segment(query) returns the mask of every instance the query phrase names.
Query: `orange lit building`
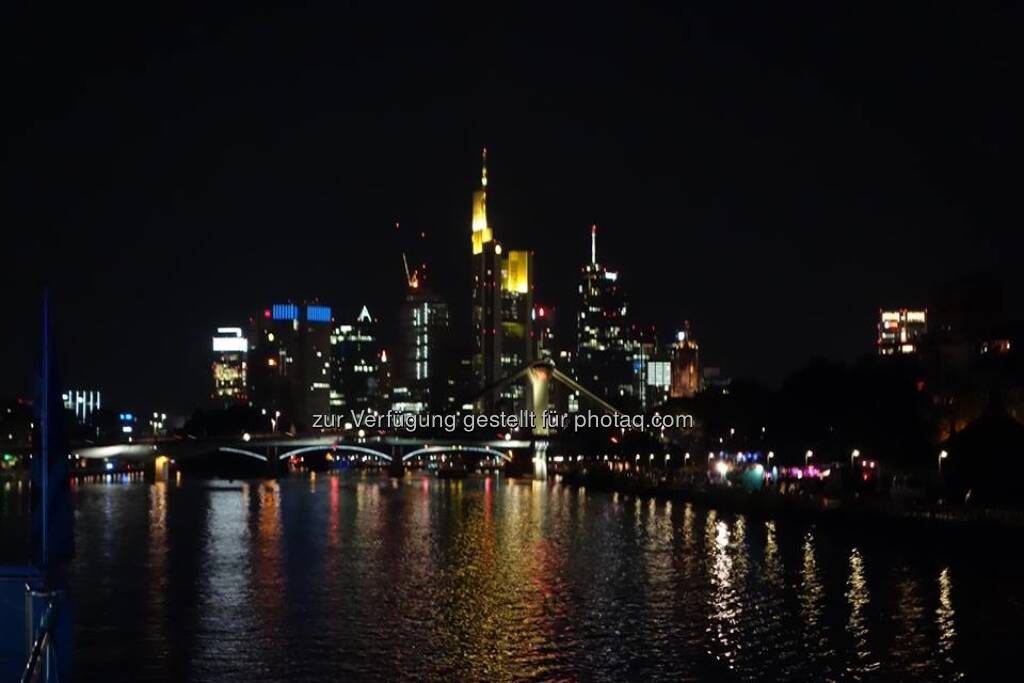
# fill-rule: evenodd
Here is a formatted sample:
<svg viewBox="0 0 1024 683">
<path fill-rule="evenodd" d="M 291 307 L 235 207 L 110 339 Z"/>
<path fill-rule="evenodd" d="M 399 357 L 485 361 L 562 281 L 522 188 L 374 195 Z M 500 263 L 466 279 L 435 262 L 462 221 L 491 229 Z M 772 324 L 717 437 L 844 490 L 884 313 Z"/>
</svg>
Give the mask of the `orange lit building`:
<svg viewBox="0 0 1024 683">
<path fill-rule="evenodd" d="M 676 341 L 671 350 L 671 376 L 670 397 L 675 398 L 692 397 L 702 390 L 702 375 L 700 366 L 699 349 L 698 343 L 693 339 L 688 321 L 683 329 L 677 333 Z"/>
<path fill-rule="evenodd" d="M 879 310 L 879 316 L 877 343 L 879 355 L 914 354 L 918 352 L 921 339 L 927 332 L 927 310 L 919 310 L 899 309 L 897 310 Z"/>
</svg>

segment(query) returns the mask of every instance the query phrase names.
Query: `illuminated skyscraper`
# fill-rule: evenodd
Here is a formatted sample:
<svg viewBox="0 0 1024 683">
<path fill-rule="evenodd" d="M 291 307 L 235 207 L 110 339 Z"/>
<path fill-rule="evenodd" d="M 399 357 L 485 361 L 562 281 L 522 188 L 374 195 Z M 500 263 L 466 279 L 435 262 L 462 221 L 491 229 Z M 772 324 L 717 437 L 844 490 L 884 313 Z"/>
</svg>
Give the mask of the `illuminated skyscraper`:
<svg viewBox="0 0 1024 683">
<path fill-rule="evenodd" d="M 927 312 L 923 310 L 917 310 L 900 309 L 890 311 L 880 310 L 877 341 L 879 355 L 912 354 L 917 353 L 921 337 L 927 332 Z"/>
<path fill-rule="evenodd" d="M 474 342 L 472 365 L 477 390 L 487 387 L 533 360 L 535 342 L 533 332 L 533 254 L 522 250 L 505 250 L 495 239 L 487 218 L 487 157 L 484 149 L 480 188 L 474 193 L 471 229 L 471 242 L 473 261 L 473 301 L 472 318 Z M 498 398 L 487 394 L 481 402 L 485 410 L 500 409 L 516 410 L 526 408 L 527 394 L 523 386 L 517 385 L 504 390 Z"/>
<path fill-rule="evenodd" d="M 482 163 L 481 186 L 473 195 L 471 232 L 472 242 L 472 251 L 474 255 L 483 254 L 485 244 L 493 242 L 493 232 L 488 223 L 486 205 L 488 180 L 487 175 L 487 151 L 485 147 L 482 151 Z"/>
<path fill-rule="evenodd" d="M 328 413 L 330 405 L 331 358 L 331 343 L 332 319 L 330 307 L 317 304 L 299 305 L 289 303 L 275 305 L 263 311 L 256 321 L 257 333 L 251 369 L 255 388 L 256 405 L 262 408 L 281 412 L 280 425 L 292 425 L 297 430 L 309 429 L 316 415 Z"/>
<path fill-rule="evenodd" d="M 702 390 L 702 375 L 699 354 L 699 345 L 692 336 L 688 322 L 686 322 L 683 329 L 677 333 L 676 340 L 671 350 L 671 378 L 670 397 L 676 398 L 692 397 Z"/>
<path fill-rule="evenodd" d="M 493 232 L 488 223 L 486 208 L 487 184 L 486 148 L 484 149 L 481 182 L 481 187 L 473 194 L 471 233 L 471 240 L 473 264 L 473 296 L 472 319 L 474 342 L 472 361 L 474 375 L 478 390 L 489 386 L 501 377 L 500 359 L 501 335 L 499 290 L 501 274 L 500 246 L 493 240 Z M 488 395 L 482 403 L 488 409 L 493 403 Z"/>
<path fill-rule="evenodd" d="M 578 289 L 579 297 L 575 367 L 576 380 L 612 405 L 622 406 L 622 399 L 634 393 L 635 375 L 632 363 L 634 353 L 627 338 L 626 322 L 628 310 L 627 302 L 618 282 L 618 273 L 609 270 L 599 264 L 596 257 L 596 226 L 591 227 L 591 261 L 582 268 L 582 278 Z"/>
<path fill-rule="evenodd" d="M 212 339 L 212 350 L 214 357 L 212 364 L 213 387 L 211 397 L 218 404 L 225 407 L 236 404 L 245 404 L 248 400 L 248 355 L 249 349 L 248 340 L 243 334 L 242 327 L 219 327 Z"/>
<path fill-rule="evenodd" d="M 448 305 L 426 288 L 421 278 L 409 289 L 402 315 L 402 346 L 403 356 L 400 374 L 401 385 L 395 387 L 393 409 L 409 412 L 421 412 L 426 410 L 441 413 L 453 406 L 455 401 L 454 362 L 450 340 L 450 325 Z"/>
<path fill-rule="evenodd" d="M 501 300 L 500 320 L 501 330 L 499 338 L 501 377 L 511 375 L 534 360 L 535 351 L 533 297 L 533 258 L 530 252 L 522 250 L 509 250 L 501 260 L 502 275 L 500 296 Z M 529 392 L 523 381 L 507 386 L 500 394 L 500 409 L 510 412 L 528 409 Z"/>
<path fill-rule="evenodd" d="M 630 360 L 633 373 L 633 384 L 623 403 L 624 406 L 638 409 L 645 412 L 663 400 L 659 394 L 651 389 L 649 368 L 651 364 L 659 359 L 659 346 L 654 326 L 642 327 L 636 324 L 628 326 L 625 347 Z"/>
<path fill-rule="evenodd" d="M 330 401 L 333 410 L 356 410 L 371 409 L 380 410 L 383 406 L 381 355 L 382 351 L 377 331 L 377 322 L 364 305 L 359 315 L 353 323 L 337 325 L 331 335 L 331 369 L 332 375 Z"/>
<path fill-rule="evenodd" d="M 538 359 L 555 359 L 557 355 L 555 344 L 556 309 L 552 306 L 535 304 L 533 308 L 533 324 L 536 340 L 534 357 Z"/>
<path fill-rule="evenodd" d="M 647 388 L 645 409 L 652 408 L 662 403 L 669 398 L 672 376 L 671 361 L 659 359 L 653 359 L 648 362 L 646 368 L 647 372 L 646 381 Z"/>
</svg>

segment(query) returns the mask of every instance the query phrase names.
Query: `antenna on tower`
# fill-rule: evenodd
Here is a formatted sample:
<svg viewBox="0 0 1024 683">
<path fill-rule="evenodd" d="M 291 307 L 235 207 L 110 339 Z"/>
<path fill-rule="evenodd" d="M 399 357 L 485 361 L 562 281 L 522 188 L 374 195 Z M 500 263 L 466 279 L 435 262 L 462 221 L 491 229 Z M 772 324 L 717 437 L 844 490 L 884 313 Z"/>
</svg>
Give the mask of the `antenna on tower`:
<svg viewBox="0 0 1024 683">
<path fill-rule="evenodd" d="M 591 233 L 591 264 L 596 266 L 596 238 L 597 228 L 596 224 L 593 223 Z"/>
</svg>

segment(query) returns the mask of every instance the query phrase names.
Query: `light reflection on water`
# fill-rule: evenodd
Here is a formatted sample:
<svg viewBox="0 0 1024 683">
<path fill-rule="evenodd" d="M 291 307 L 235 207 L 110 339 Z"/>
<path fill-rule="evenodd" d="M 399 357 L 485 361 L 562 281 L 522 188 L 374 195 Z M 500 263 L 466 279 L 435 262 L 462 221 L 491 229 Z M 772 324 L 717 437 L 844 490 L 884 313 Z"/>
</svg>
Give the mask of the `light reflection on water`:
<svg viewBox="0 0 1024 683">
<path fill-rule="evenodd" d="M 255 612 L 249 608 L 249 599 L 253 594 L 249 555 L 248 501 L 251 493 L 249 484 L 242 484 L 238 491 L 227 488 L 209 492 L 205 529 L 202 535 L 202 565 L 205 569 L 199 576 L 197 642 L 198 650 L 196 658 L 205 677 L 218 677 L 235 667 L 246 651 L 247 635 L 252 632 Z"/>
<path fill-rule="evenodd" d="M 849 616 L 846 628 L 852 643 L 852 659 L 847 670 L 854 677 L 858 679 L 878 668 L 879 664 L 872 656 L 869 640 L 870 631 L 867 611 L 870 601 L 870 593 L 867 582 L 863 557 L 857 548 L 851 548 L 849 560 L 849 574 L 845 596 L 848 604 Z"/>
<path fill-rule="evenodd" d="M 91 676 L 135 680 L 335 680 L 340 678 L 466 680 L 872 679 L 957 680 L 988 637 L 978 626 L 1015 623 L 1020 614 L 983 615 L 960 591 L 985 595 L 983 577 L 960 566 L 955 552 L 936 558 L 928 547 L 918 552 L 789 520 L 764 520 L 687 505 L 569 488 L 537 481 L 404 479 L 320 475 L 276 481 L 156 483 L 82 483 L 76 487 L 78 557 L 74 568 L 79 666 Z M 962 628 L 965 613 L 975 628 Z M 1021 605 L 1018 592 L 1006 604 Z"/>
</svg>

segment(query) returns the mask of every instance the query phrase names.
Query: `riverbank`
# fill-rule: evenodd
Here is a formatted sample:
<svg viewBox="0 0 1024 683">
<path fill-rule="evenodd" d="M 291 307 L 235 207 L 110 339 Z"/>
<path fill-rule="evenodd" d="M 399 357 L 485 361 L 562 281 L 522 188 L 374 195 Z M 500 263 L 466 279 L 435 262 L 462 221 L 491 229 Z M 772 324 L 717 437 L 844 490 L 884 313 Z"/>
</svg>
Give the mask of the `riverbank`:
<svg viewBox="0 0 1024 683">
<path fill-rule="evenodd" d="M 552 474 L 556 481 L 564 485 L 649 498 L 678 500 L 727 511 L 767 517 L 787 517 L 855 524 L 891 524 L 895 522 L 917 525 L 975 528 L 984 527 L 1024 530 L 1024 510 L 926 504 L 899 503 L 883 497 L 862 498 L 829 496 L 803 493 L 785 494 L 770 490 L 753 491 L 737 486 L 671 480 L 660 476 L 638 475 L 634 472 L 616 472 L 605 469 L 580 469 L 572 468 Z"/>
</svg>

